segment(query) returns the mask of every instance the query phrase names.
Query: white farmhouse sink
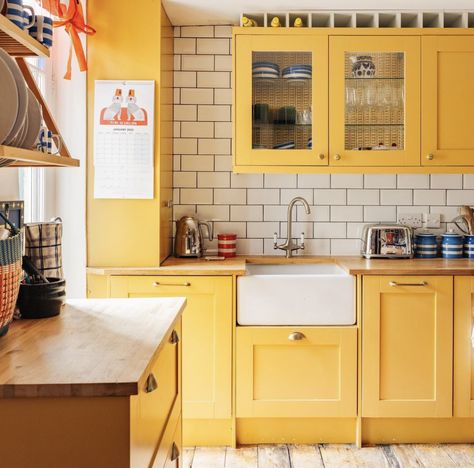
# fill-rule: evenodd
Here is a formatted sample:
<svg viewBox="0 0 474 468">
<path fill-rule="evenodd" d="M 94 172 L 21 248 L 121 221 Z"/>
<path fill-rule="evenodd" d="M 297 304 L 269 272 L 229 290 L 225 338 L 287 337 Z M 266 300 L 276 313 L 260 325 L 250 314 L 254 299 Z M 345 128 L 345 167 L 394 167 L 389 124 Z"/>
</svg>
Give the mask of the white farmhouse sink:
<svg viewBox="0 0 474 468">
<path fill-rule="evenodd" d="M 247 265 L 247 275 L 238 277 L 237 284 L 237 320 L 240 325 L 352 325 L 356 322 L 355 301 L 355 281 L 353 277 L 335 264 L 328 263 L 322 264 L 307 264 Z"/>
</svg>

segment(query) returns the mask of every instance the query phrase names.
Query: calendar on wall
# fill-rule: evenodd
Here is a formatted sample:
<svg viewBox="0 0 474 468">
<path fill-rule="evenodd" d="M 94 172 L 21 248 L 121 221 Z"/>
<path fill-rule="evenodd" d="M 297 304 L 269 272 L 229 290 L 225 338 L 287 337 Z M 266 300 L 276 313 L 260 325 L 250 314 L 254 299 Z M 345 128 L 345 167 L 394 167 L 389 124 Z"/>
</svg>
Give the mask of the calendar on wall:
<svg viewBox="0 0 474 468">
<path fill-rule="evenodd" d="M 95 85 L 94 120 L 94 198 L 99 199 L 152 199 L 154 195 L 154 95 L 155 81 L 141 81 L 96 80 Z"/>
</svg>

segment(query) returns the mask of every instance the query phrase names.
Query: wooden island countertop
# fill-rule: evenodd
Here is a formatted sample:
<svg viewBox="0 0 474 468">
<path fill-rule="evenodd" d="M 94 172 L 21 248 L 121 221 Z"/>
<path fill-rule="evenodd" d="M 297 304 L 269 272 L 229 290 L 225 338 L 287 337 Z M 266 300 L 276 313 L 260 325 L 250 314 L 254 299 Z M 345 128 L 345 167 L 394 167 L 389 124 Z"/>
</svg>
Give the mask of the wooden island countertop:
<svg viewBox="0 0 474 468">
<path fill-rule="evenodd" d="M 151 360 L 159 353 L 166 337 L 179 319 L 186 303 L 186 298 L 152 298 L 148 299 L 91 299 L 69 300 L 59 316 L 47 319 L 14 321 L 7 335 L 0 339 L 0 398 L 30 397 L 93 397 L 134 395 L 138 393 L 138 384 Z"/>
</svg>

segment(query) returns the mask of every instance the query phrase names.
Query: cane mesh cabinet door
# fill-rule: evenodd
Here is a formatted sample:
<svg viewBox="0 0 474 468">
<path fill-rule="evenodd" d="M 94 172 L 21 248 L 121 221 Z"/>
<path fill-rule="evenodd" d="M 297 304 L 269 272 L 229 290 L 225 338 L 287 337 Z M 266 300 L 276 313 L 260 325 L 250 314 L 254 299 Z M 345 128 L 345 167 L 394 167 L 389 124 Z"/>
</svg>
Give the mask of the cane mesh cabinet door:
<svg viewBox="0 0 474 468">
<path fill-rule="evenodd" d="M 436 417 L 440 418 L 452 416 L 452 388 L 453 278 L 433 276 L 428 277 L 408 276 L 364 276 L 363 281 L 362 347 L 362 417 L 412 417 L 417 418 Z"/>
</svg>

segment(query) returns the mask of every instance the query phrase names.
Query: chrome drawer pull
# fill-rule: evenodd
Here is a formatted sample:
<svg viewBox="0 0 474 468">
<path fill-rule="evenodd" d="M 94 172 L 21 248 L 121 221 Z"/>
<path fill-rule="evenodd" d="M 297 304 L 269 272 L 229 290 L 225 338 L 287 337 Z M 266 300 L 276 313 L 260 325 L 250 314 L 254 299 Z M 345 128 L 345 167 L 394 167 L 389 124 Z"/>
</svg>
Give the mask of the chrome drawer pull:
<svg viewBox="0 0 474 468">
<path fill-rule="evenodd" d="M 294 333 L 290 333 L 289 337 L 288 335 L 288 340 L 293 341 L 299 341 L 304 339 L 305 337 L 305 335 L 303 333 L 299 332 L 292 332 Z"/>
<path fill-rule="evenodd" d="M 175 329 L 173 331 L 170 338 L 170 342 L 173 344 L 177 344 L 179 341 L 179 336 Z"/>
<path fill-rule="evenodd" d="M 153 287 L 164 286 L 182 286 L 187 287 L 191 286 L 191 284 L 190 282 L 178 283 L 166 283 L 154 282 L 152 283 Z"/>
<path fill-rule="evenodd" d="M 157 389 L 158 387 L 158 385 L 155 377 L 152 373 L 148 376 L 145 387 L 145 391 L 146 393 L 150 393 Z"/>
<path fill-rule="evenodd" d="M 178 459 L 180 455 L 180 452 L 175 442 L 174 441 L 172 445 L 171 456 L 171 461 L 174 461 Z"/>
<path fill-rule="evenodd" d="M 422 281 L 418 283 L 399 283 L 394 281 L 390 281 L 389 284 L 391 287 L 402 286 L 419 287 L 423 287 L 428 285 L 429 284 L 425 281 Z"/>
</svg>

